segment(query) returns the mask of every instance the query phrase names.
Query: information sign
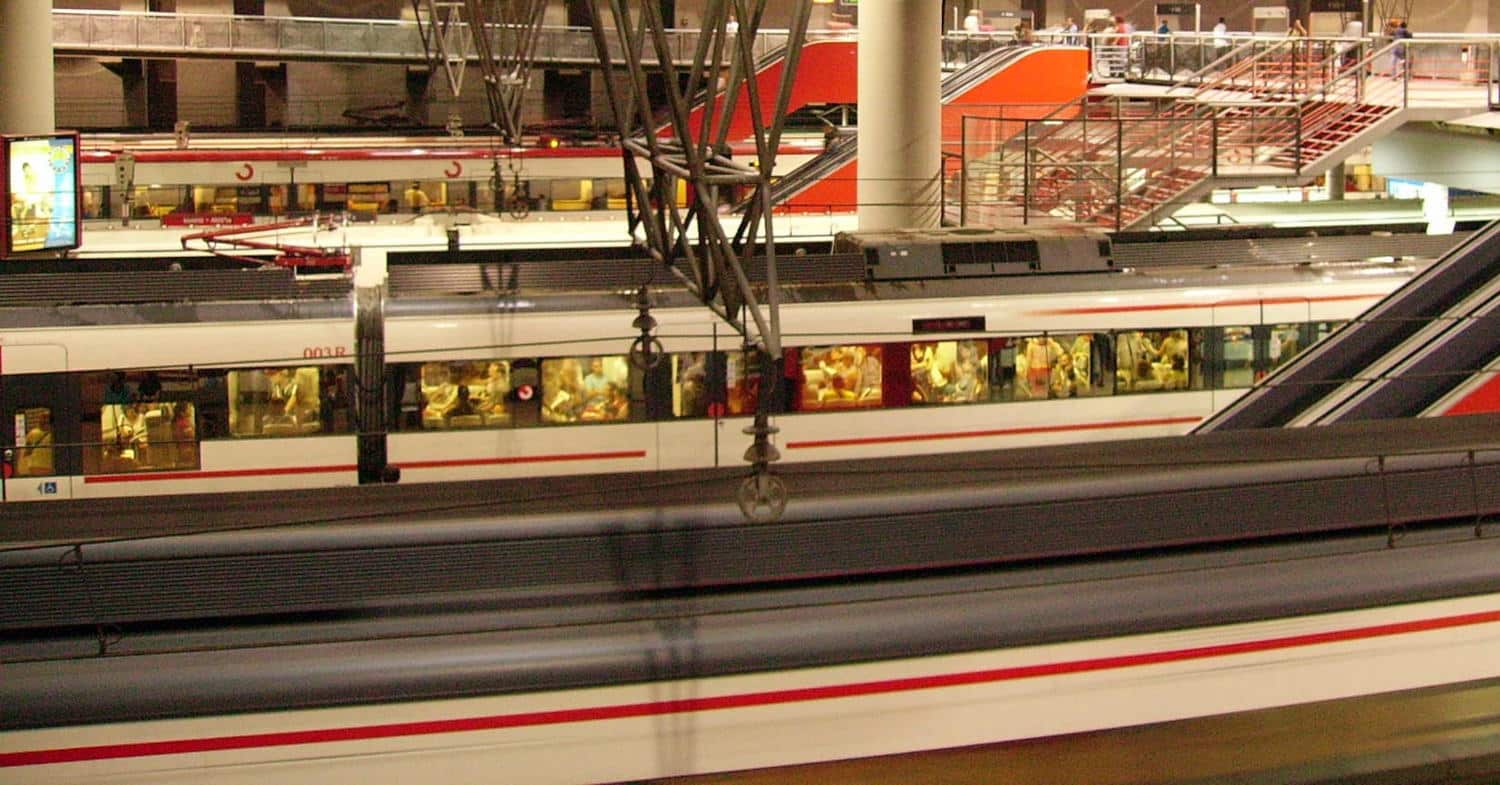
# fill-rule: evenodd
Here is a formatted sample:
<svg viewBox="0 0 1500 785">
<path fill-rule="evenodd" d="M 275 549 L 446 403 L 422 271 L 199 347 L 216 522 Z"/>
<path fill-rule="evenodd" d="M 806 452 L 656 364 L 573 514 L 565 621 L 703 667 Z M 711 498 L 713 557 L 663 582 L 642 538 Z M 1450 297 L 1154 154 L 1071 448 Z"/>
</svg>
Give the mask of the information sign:
<svg viewBox="0 0 1500 785">
<path fill-rule="evenodd" d="M 79 142 L 79 134 L 68 132 L 46 135 L 0 137 L 0 167 L 5 174 L 0 180 L 0 201 L 6 205 L 4 230 L 0 234 L 0 256 L 9 257 L 16 254 L 77 248 L 81 240 Z"/>
</svg>

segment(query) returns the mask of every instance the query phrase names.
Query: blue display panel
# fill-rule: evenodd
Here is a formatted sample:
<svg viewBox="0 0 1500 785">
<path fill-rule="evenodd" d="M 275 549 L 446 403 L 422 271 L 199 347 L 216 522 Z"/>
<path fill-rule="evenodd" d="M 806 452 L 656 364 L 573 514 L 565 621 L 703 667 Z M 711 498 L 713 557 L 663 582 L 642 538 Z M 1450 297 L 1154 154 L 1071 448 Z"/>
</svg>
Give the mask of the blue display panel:
<svg viewBox="0 0 1500 785">
<path fill-rule="evenodd" d="M 3 144 L 4 179 L 0 187 L 7 209 L 7 220 L 0 247 L 5 255 L 76 248 L 80 242 L 81 228 L 78 197 L 80 180 L 78 135 L 73 132 L 42 136 L 4 137 Z"/>
</svg>

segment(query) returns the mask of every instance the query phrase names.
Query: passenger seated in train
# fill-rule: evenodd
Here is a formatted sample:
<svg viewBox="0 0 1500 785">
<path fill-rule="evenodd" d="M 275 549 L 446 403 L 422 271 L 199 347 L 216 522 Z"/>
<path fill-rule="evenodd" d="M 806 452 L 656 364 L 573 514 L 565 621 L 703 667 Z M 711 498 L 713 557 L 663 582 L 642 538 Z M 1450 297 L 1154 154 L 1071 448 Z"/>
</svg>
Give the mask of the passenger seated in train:
<svg viewBox="0 0 1500 785">
<path fill-rule="evenodd" d="M 297 368 L 271 368 L 243 371 L 233 371 L 228 374 L 230 431 L 234 436 L 292 436 L 323 432 L 319 368 L 310 366 Z"/>
<path fill-rule="evenodd" d="M 440 428 L 445 424 L 448 416 L 458 403 L 459 386 L 453 383 L 449 367 L 446 363 L 427 363 L 422 366 L 420 388 L 423 400 L 422 419 L 423 427 Z"/>
<path fill-rule="evenodd" d="M 583 364 L 579 358 L 562 358 L 558 360 L 545 360 L 542 364 L 542 415 L 544 421 L 554 423 L 624 420 L 629 417 L 629 367 L 625 356 L 587 357 L 588 375 L 582 372 Z"/>
<path fill-rule="evenodd" d="M 803 349 L 801 369 L 803 377 L 801 408 L 805 410 L 851 406 L 878 406 L 882 401 L 882 360 L 880 347 L 851 345 Z"/>
<path fill-rule="evenodd" d="M 445 416 L 445 426 L 454 428 L 478 427 L 484 424 L 482 416 L 474 405 L 470 397 L 470 388 L 465 385 L 458 385 L 454 397 L 453 404 L 448 410 Z"/>
<path fill-rule="evenodd" d="M 1188 365 L 1189 347 L 1185 330 L 1176 330 L 1168 333 L 1161 339 L 1157 347 L 1159 354 L 1159 370 L 1157 375 L 1162 379 L 1162 389 L 1179 390 L 1189 388 Z"/>
<path fill-rule="evenodd" d="M 485 377 L 481 388 L 482 396 L 482 405 L 487 421 L 506 416 L 506 396 L 510 393 L 511 387 L 509 368 L 507 363 L 495 361 L 487 363 Z"/>
<path fill-rule="evenodd" d="M 1132 330 L 1118 332 L 1116 344 L 1116 357 L 1117 361 L 1116 376 L 1117 388 L 1121 391 L 1156 389 L 1161 388 L 1161 381 L 1157 378 L 1155 363 L 1159 353 L 1145 332 Z"/>
<path fill-rule="evenodd" d="M 139 402 L 124 404 L 105 404 L 101 411 L 101 431 L 104 444 L 104 454 L 106 470 L 113 471 L 127 470 L 150 464 L 150 432 L 145 405 Z"/>
<path fill-rule="evenodd" d="M 1079 375 L 1071 353 L 1063 352 L 1052 366 L 1049 388 L 1051 398 L 1071 398 L 1084 393 L 1087 389 L 1087 378 Z"/>
<path fill-rule="evenodd" d="M 54 439 L 49 410 L 44 408 L 28 410 L 18 414 L 17 418 L 25 429 L 23 447 L 19 454 L 17 473 L 22 476 L 50 476 L 54 474 L 54 466 L 53 449 Z"/>
</svg>

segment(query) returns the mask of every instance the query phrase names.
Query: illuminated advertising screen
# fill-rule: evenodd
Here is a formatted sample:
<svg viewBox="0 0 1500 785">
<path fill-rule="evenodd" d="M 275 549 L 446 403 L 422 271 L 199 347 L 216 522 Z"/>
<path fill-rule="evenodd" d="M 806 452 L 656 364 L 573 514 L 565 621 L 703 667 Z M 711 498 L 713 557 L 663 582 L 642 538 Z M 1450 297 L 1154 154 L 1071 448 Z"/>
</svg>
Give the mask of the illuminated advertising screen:
<svg viewBox="0 0 1500 785">
<path fill-rule="evenodd" d="M 3 160 L 5 175 L 0 191 L 8 207 L 7 220 L 0 248 L 5 256 L 30 252 L 77 248 L 80 242 L 79 188 L 79 137 L 75 132 L 41 136 L 3 137 Z"/>
</svg>

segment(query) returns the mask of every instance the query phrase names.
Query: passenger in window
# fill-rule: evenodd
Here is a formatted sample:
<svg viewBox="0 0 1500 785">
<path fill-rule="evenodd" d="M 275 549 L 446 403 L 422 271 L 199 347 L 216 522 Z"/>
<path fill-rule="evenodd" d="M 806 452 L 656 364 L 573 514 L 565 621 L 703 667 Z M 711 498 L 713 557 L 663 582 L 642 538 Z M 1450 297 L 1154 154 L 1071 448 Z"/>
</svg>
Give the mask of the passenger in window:
<svg viewBox="0 0 1500 785">
<path fill-rule="evenodd" d="M 1128 331 L 1117 334 L 1117 383 L 1120 390 L 1151 389 L 1159 386 L 1153 363 L 1158 355 L 1157 349 L 1146 334 L 1140 331 Z"/>
<path fill-rule="evenodd" d="M 818 364 L 822 377 L 817 396 L 819 402 L 834 401 L 856 401 L 860 387 L 860 373 L 851 349 L 832 349 Z"/>
<path fill-rule="evenodd" d="M 565 358 L 556 362 L 549 361 L 543 363 L 542 385 L 545 397 L 543 403 L 543 415 L 546 420 L 552 422 L 577 422 L 585 404 L 582 373 L 577 360 L 573 358 Z"/>
<path fill-rule="evenodd" d="M 137 397 L 143 401 L 156 401 L 159 397 L 162 390 L 162 386 L 158 374 L 155 371 L 147 372 L 137 388 Z"/>
<path fill-rule="evenodd" d="M 600 405 L 610 397 L 610 379 L 604 373 L 604 363 L 601 357 L 590 358 L 589 373 L 583 377 L 582 382 L 586 405 Z"/>
<path fill-rule="evenodd" d="M 122 405 L 130 403 L 134 398 L 134 393 L 129 387 L 125 372 L 115 372 L 109 384 L 104 391 L 104 403 Z"/>
<path fill-rule="evenodd" d="M 490 362 L 487 367 L 484 388 L 484 405 L 487 412 L 497 415 L 505 413 L 505 399 L 511 388 L 509 369 L 506 363 L 499 362 Z"/>
<path fill-rule="evenodd" d="M 934 371 L 934 344 L 926 344 L 912 343 L 910 350 L 910 372 L 913 388 L 913 402 L 931 402 L 936 400 L 932 379 Z"/>
<path fill-rule="evenodd" d="M 450 370 L 445 363 L 429 363 L 422 366 L 421 393 L 425 402 L 422 411 L 422 420 L 424 427 L 442 427 L 446 421 L 447 416 L 457 403 L 458 387 L 452 382 Z"/>
<path fill-rule="evenodd" d="M 474 406 L 470 398 L 470 389 L 465 385 L 459 385 L 456 390 L 454 405 L 449 409 L 445 418 L 445 425 L 453 427 L 468 427 L 480 424 L 479 412 Z"/>
<path fill-rule="evenodd" d="M 1051 365 L 1064 353 L 1060 344 L 1050 337 L 1035 337 L 1029 339 L 1025 350 L 1027 390 L 1029 397 L 1036 399 L 1043 399 L 1047 397 L 1051 378 Z"/>
<path fill-rule="evenodd" d="M 1082 381 L 1084 388 L 1080 393 L 1086 393 L 1088 388 L 1096 383 L 1094 364 L 1092 360 L 1093 348 L 1092 335 L 1087 333 L 1077 335 L 1068 350 L 1076 377 Z"/>
<path fill-rule="evenodd" d="M 54 436 L 50 420 L 50 412 L 43 410 L 37 413 L 35 425 L 25 434 L 23 448 L 20 454 L 19 473 L 26 476 L 50 476 L 55 474 L 53 452 Z"/>
<path fill-rule="evenodd" d="M 150 447 L 145 407 L 139 403 L 132 403 L 121 406 L 117 405 L 106 407 L 107 412 L 112 411 L 114 416 L 112 437 L 116 448 L 116 456 L 130 468 L 146 465 L 149 461 L 148 451 Z M 105 434 L 109 435 L 108 423 Z"/>
<path fill-rule="evenodd" d="M 270 400 L 276 413 L 287 416 L 291 416 L 296 404 L 297 393 L 296 380 L 288 369 L 284 368 L 267 369 L 266 374 L 270 387 Z"/>
<path fill-rule="evenodd" d="M 977 399 L 980 386 L 980 372 L 978 351 L 972 342 L 962 341 L 956 345 L 956 359 L 952 367 L 951 382 L 944 396 L 945 402 L 971 402 Z"/>
<path fill-rule="evenodd" d="M 196 436 L 193 415 L 193 407 L 191 403 L 178 402 L 173 408 L 172 431 L 174 443 L 175 466 L 196 466 L 198 462 Z"/>
<path fill-rule="evenodd" d="M 1049 385 L 1050 397 L 1055 398 L 1070 398 L 1078 395 L 1081 386 L 1086 385 L 1079 377 L 1071 353 L 1063 352 L 1052 366 Z"/>
<path fill-rule="evenodd" d="M 879 401 L 882 396 L 882 371 L 880 357 L 874 352 L 868 350 L 864 347 L 857 347 L 856 354 L 861 358 L 859 362 L 859 391 L 856 400 L 863 401 Z"/>
<path fill-rule="evenodd" d="M 1189 350 L 1186 331 L 1176 330 L 1168 333 L 1157 347 L 1162 367 L 1161 375 L 1164 389 L 1188 389 L 1188 360 Z"/>
</svg>

